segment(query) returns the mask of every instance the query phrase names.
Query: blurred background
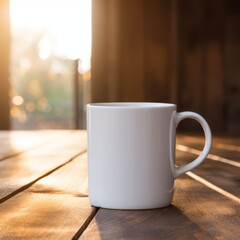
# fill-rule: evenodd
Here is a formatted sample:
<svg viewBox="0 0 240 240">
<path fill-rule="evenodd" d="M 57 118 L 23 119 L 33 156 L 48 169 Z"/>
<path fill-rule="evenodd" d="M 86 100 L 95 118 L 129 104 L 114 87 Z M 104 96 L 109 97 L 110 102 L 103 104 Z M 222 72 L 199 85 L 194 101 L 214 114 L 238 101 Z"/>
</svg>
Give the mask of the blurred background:
<svg viewBox="0 0 240 240">
<path fill-rule="evenodd" d="M 84 106 L 90 101 L 90 72 L 91 50 L 91 0 L 0 0 L 1 4 L 1 25 L 0 29 L 1 39 L 1 70 L 0 74 L 1 88 L 0 93 L 5 95 L 1 102 L 1 108 L 5 108 L 5 112 L 0 115 L 7 115 L 6 123 L 2 123 L 1 129 L 4 125 L 12 129 L 60 129 L 85 128 Z"/>
<path fill-rule="evenodd" d="M 173 102 L 177 104 L 179 111 L 191 110 L 202 114 L 209 123 L 214 133 L 239 135 L 240 129 L 240 0 L 234 0 L 47 0 L 0 0 L 0 129 L 59 129 L 86 128 L 85 107 L 87 102 L 131 101 Z M 181 124 L 180 128 L 185 131 L 199 131 L 199 126 L 195 123 L 187 120 Z"/>
</svg>

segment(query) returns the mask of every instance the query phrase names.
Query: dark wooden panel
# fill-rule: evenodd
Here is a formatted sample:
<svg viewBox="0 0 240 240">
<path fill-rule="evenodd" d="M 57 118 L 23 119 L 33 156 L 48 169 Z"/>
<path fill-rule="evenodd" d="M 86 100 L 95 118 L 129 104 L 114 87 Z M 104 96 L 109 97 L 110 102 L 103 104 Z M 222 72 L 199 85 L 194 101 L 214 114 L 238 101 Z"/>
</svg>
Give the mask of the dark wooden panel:
<svg viewBox="0 0 240 240">
<path fill-rule="evenodd" d="M 136 101 L 143 100 L 144 85 L 143 44 L 144 37 L 143 20 L 143 7 L 142 0 L 123 1 L 115 0 L 106 0 L 102 1 L 93 1 L 93 35 L 92 58 L 92 102 L 111 101 Z"/>
<path fill-rule="evenodd" d="M 204 101 L 204 113 L 213 131 L 226 131 L 227 121 L 225 115 L 224 108 L 226 104 L 225 85 L 225 76 L 226 68 L 224 64 L 225 62 L 224 56 L 225 20 L 225 0 L 213 0 L 211 1 L 206 1 L 205 5 L 205 9 L 204 30 L 206 39 L 204 53 L 205 57 L 204 61 L 206 74 L 205 75 L 204 97 L 203 97 L 202 101 Z"/>
<path fill-rule="evenodd" d="M 106 1 L 93 1 L 93 37 L 92 60 L 92 93 L 93 101 L 164 101 L 168 101 L 169 97 L 168 95 L 169 87 L 169 69 L 168 65 L 169 61 L 168 53 L 169 35 L 168 31 L 169 27 L 168 23 L 170 8 L 170 3 L 165 0 L 158 1 L 154 0 L 149 1 L 141 0 L 124 1 L 120 0 Z"/>
<path fill-rule="evenodd" d="M 32 150 L 18 156 L 10 158 L 0 162 L 0 170 L 1 168 L 0 177 L 1 182 L 0 189 L 0 202 L 4 201 L 9 198 L 9 196 L 16 194 L 19 190 L 18 189 L 28 185 L 45 175 L 51 173 L 51 171 L 68 162 L 71 158 L 80 153 L 86 150 L 86 132 L 81 131 L 77 132 L 77 131 L 67 135 L 63 134 L 60 138 L 60 135 L 56 141 L 43 146 Z M 23 137 L 24 140 L 24 134 Z"/>
<path fill-rule="evenodd" d="M 191 1 L 179 1 L 179 39 L 180 58 L 179 56 L 180 72 L 180 94 L 179 92 L 180 110 L 190 110 L 198 112 L 204 116 L 208 121 L 213 131 L 222 131 L 226 130 L 227 121 L 225 115 L 224 116 L 225 110 L 226 100 L 224 91 L 225 85 L 224 46 L 224 37 L 225 31 L 224 27 L 225 15 L 224 9 L 225 9 L 224 1 L 210 1 L 195 0 Z M 184 129 L 198 129 L 196 124 L 183 122 Z"/>
<path fill-rule="evenodd" d="M 145 34 L 143 26 L 144 26 L 144 0 L 121 0 L 120 3 L 120 50 L 120 68 L 118 73 L 120 82 L 120 96 L 121 100 L 126 101 L 143 101 L 145 92 L 144 87 L 144 77 L 145 73 L 144 58 L 144 44 Z"/>
<path fill-rule="evenodd" d="M 179 111 L 190 110 L 201 113 L 208 121 L 214 132 L 229 132 L 233 134 L 238 134 L 240 130 L 240 108 L 238 102 L 240 102 L 240 83 L 239 79 L 240 59 L 240 29 L 239 25 L 240 17 L 240 10 L 238 1 L 234 0 L 186 0 L 182 1 L 176 0 L 138 0 L 129 1 L 125 0 L 109 0 L 99 1 L 95 0 L 93 4 L 93 34 L 92 77 L 93 101 L 156 101 L 160 102 L 173 101 L 178 105 Z M 181 125 L 181 129 L 200 131 L 199 126 L 193 122 L 184 121 Z"/>
<path fill-rule="evenodd" d="M 122 14 L 121 9 L 121 1 L 117 0 L 108 0 L 107 11 L 108 21 L 107 19 L 106 26 L 107 34 L 108 38 L 107 43 L 107 55 L 103 57 L 107 57 L 107 81 L 108 101 L 119 101 L 121 98 L 121 71 L 120 73 L 121 65 L 121 49 L 122 39 L 125 36 L 121 36 L 121 20 L 120 18 Z M 99 65 L 99 62 L 95 63 Z M 94 67 L 93 70 L 94 72 Z"/>
<path fill-rule="evenodd" d="M 220 194 L 185 175 L 176 181 L 175 186 L 175 193 L 172 206 L 160 209 L 140 211 L 124 211 L 100 209 L 93 220 L 90 225 L 84 233 L 81 239 L 169 239 L 239 239 L 240 235 L 239 228 L 240 223 L 239 218 L 240 208 L 238 203 Z"/>
<path fill-rule="evenodd" d="M 190 110 L 198 112 L 202 115 L 204 106 L 203 103 L 205 75 L 204 62 L 204 27 L 204 1 L 198 0 L 188 0 L 186 1 L 179 1 L 179 69 L 179 111 L 186 110 Z M 184 129 L 196 127 L 191 123 L 193 122 L 186 123 L 183 122 Z"/>
<path fill-rule="evenodd" d="M 237 54 L 239 42 L 236 37 L 239 31 L 239 26 L 237 25 L 239 18 L 239 11 L 235 10 L 234 24 L 232 26 L 228 10 L 227 5 L 236 5 L 237 10 L 240 4 L 233 4 L 234 1 L 218 0 L 211 1 L 201 0 L 196 0 L 190 1 L 178 1 L 179 7 L 179 84 L 179 110 L 192 110 L 200 113 L 208 120 L 213 132 L 228 132 L 232 123 L 232 132 L 239 132 L 239 128 L 238 119 L 239 111 L 237 102 L 239 102 L 239 87 L 236 81 L 237 72 L 239 68 L 239 54 Z M 182 122 L 182 128 L 192 130 L 200 130 L 197 125 L 190 122 L 186 123 Z M 231 94 L 229 84 L 232 86 L 233 91 Z M 234 37 L 230 37 L 232 32 L 236 33 Z"/>
<path fill-rule="evenodd" d="M 239 135 L 240 131 L 240 83 L 239 79 L 240 73 L 240 25 L 239 27 L 240 19 L 240 2 L 236 0 L 227 0 L 226 3 L 226 18 L 225 27 L 226 31 L 225 44 L 225 56 L 226 78 L 227 79 L 225 93 L 227 99 L 226 108 L 226 115 L 228 119 L 227 129 L 230 133 Z"/>
<path fill-rule="evenodd" d="M 149 101 L 166 102 L 170 102 L 170 94 L 171 90 L 169 81 L 171 68 L 169 65 L 171 60 L 170 51 L 170 1 L 162 0 L 158 1 L 154 0 L 144 1 L 144 25 L 143 23 L 144 31 L 144 77 L 145 85 L 144 83 L 145 100 Z"/>
<path fill-rule="evenodd" d="M 88 219 L 96 212 L 96 208 L 92 208 L 87 197 L 87 167 L 86 154 L 84 154 L 50 175 L 38 181 L 31 187 L 5 202 L 0 205 L 0 212 L 1 216 L 0 227 L 1 230 L 0 235 L 0 239 L 71 239 L 76 233 L 81 234 L 79 231 Z"/>
</svg>

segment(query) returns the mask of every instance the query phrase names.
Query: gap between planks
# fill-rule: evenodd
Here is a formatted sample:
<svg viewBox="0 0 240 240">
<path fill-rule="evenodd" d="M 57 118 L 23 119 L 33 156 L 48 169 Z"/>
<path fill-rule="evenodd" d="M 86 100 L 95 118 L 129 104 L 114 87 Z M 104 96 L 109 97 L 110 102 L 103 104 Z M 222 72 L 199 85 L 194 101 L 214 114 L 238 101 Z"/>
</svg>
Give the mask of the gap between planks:
<svg viewBox="0 0 240 240">
<path fill-rule="evenodd" d="M 100 208 L 96 207 L 95 207 L 93 211 L 91 211 L 91 212 L 87 219 L 86 220 L 79 229 L 73 237 L 72 240 L 78 240 L 87 228 L 96 215 Z"/>
<path fill-rule="evenodd" d="M 76 154 L 68 160 L 60 165 L 49 171 L 43 175 L 39 177 L 27 184 L 23 186 L 6 196 L 1 199 L 0 200 L 0 204 L 1 204 L 11 198 L 22 192 L 30 187 L 34 184 L 41 179 L 42 179 L 47 176 L 64 166 L 71 162 L 76 158 L 81 155 L 87 152 L 87 150 L 85 149 L 80 152 L 81 153 Z"/>
</svg>

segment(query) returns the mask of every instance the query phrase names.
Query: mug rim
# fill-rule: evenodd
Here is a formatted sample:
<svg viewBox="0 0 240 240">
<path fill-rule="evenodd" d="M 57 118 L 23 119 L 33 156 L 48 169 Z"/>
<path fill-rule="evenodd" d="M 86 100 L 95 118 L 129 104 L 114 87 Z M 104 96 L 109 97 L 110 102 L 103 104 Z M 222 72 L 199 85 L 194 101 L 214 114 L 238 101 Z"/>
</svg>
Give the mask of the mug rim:
<svg viewBox="0 0 240 240">
<path fill-rule="evenodd" d="M 87 107 L 96 108 L 119 109 L 123 109 L 146 108 L 167 108 L 176 107 L 176 104 L 171 103 L 153 102 L 99 102 L 97 103 L 91 103 L 87 104 Z"/>
</svg>

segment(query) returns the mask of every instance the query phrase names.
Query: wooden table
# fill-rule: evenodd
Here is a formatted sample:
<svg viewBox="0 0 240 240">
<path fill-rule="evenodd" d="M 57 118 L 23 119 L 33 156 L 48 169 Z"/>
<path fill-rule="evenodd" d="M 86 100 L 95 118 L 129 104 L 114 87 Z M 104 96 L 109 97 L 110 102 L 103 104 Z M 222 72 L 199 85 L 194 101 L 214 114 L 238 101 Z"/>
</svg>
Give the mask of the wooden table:
<svg viewBox="0 0 240 240">
<path fill-rule="evenodd" d="M 137 211 L 129 211 L 111 210 L 92 207 L 89 202 L 88 195 L 86 141 L 86 131 L 74 130 L 70 131 L 38 131 L 0 132 L 0 239 L 118 239 L 236 239 L 240 239 L 240 138 L 214 137 L 212 150 L 207 159 L 203 164 L 194 170 L 182 176 L 175 181 L 175 192 L 172 205 L 161 209 Z M 188 136 L 181 134 L 177 140 L 177 164 L 182 164 L 194 158 L 203 147 L 203 136 Z"/>
</svg>

